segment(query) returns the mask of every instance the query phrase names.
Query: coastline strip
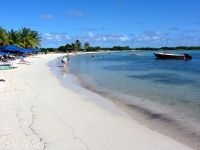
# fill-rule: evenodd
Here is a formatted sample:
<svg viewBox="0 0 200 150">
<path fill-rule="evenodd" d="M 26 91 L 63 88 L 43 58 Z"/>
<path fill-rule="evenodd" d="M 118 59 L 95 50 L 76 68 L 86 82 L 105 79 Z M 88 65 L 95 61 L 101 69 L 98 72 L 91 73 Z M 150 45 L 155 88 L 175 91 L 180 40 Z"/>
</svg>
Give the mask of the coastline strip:
<svg viewBox="0 0 200 150">
<path fill-rule="evenodd" d="M 27 60 L 32 62 L 31 65 L 19 64 L 14 64 L 17 68 L 10 70 L 5 70 L 1 71 L 1 75 L 6 81 L 0 87 L 0 92 L 1 96 L 0 101 L 0 119 L 1 117 L 0 132 L 1 136 L 0 149 L 46 149 L 50 150 L 57 149 L 84 149 L 107 150 L 113 149 L 117 150 L 126 149 L 140 149 L 144 150 L 149 149 L 175 150 L 179 149 L 184 150 L 192 150 L 189 147 L 157 132 L 151 130 L 145 126 L 140 124 L 124 112 L 116 107 L 113 103 L 106 99 L 82 88 L 82 95 L 61 85 L 59 79 L 51 72 L 49 67 L 46 65 L 49 61 L 53 60 L 62 55 L 63 54 L 49 54 L 40 56 L 40 58 L 31 58 Z"/>
</svg>

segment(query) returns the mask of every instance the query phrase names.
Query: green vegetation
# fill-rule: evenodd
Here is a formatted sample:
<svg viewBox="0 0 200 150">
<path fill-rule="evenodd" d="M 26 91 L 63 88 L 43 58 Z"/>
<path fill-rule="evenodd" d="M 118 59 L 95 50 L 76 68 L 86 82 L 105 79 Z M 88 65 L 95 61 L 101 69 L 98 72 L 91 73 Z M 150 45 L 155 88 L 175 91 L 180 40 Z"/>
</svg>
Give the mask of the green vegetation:
<svg viewBox="0 0 200 150">
<path fill-rule="evenodd" d="M 192 47 L 185 46 L 169 47 L 154 48 L 148 47 L 132 48 L 131 48 L 128 46 L 115 46 L 111 48 L 102 48 L 99 46 L 93 47 L 92 48 L 88 42 L 87 42 L 83 44 L 84 46 L 82 47 L 81 41 L 77 40 L 75 42 L 70 45 L 71 44 L 66 44 L 66 46 L 62 46 L 58 47 L 58 51 L 63 52 L 80 51 L 84 51 L 88 52 L 93 51 L 105 51 L 109 50 L 109 51 L 126 50 L 146 50 L 150 51 L 161 50 L 200 50 L 200 46 L 190 46 Z"/>
<path fill-rule="evenodd" d="M 16 45 L 17 46 L 24 48 L 34 48 L 41 47 L 41 38 L 42 38 L 38 33 L 37 31 L 33 31 L 28 28 L 23 28 L 23 27 L 18 31 L 14 31 L 12 28 L 11 31 L 7 31 L 1 27 L 0 28 L 0 46 Z"/>
<path fill-rule="evenodd" d="M 58 47 L 58 51 L 63 52 L 80 51 L 84 51 L 88 52 L 93 51 L 103 51 L 108 50 L 112 51 L 121 50 L 134 50 L 128 47 L 130 46 L 124 46 L 126 47 L 120 46 L 115 46 L 112 48 L 102 48 L 99 46 L 93 47 L 92 48 L 88 42 L 86 42 L 83 44 L 78 40 L 75 41 L 75 42 L 70 45 L 71 44 L 65 44 L 67 45 Z"/>
</svg>

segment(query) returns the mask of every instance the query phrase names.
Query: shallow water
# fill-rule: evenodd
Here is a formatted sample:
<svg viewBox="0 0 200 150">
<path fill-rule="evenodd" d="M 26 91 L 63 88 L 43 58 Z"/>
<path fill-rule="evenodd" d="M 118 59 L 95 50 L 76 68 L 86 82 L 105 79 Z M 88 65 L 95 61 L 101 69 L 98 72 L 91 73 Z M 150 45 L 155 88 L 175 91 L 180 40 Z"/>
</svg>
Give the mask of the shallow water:
<svg viewBox="0 0 200 150">
<path fill-rule="evenodd" d="M 178 53 L 187 53 L 193 56 L 193 60 L 160 60 L 155 58 L 152 51 L 148 52 L 126 52 L 102 53 L 96 53 L 94 58 L 91 57 L 91 54 L 87 54 L 76 56 L 71 57 L 70 63 L 68 65 L 69 69 L 69 73 L 76 75 L 80 80 L 82 82 L 83 86 L 91 90 L 112 98 L 118 93 L 150 100 L 156 102 L 173 107 L 182 111 L 186 114 L 191 115 L 200 119 L 200 73 L 200 51 L 178 51 Z M 134 56 L 129 54 L 141 53 L 144 56 Z M 121 101 L 126 101 L 126 99 L 122 97 Z"/>
<path fill-rule="evenodd" d="M 184 129 L 187 133 L 193 135 L 196 130 L 200 131 L 198 126 L 200 122 L 200 50 L 194 51 L 178 51 L 179 54 L 187 53 L 194 58 L 191 60 L 162 60 L 158 59 L 153 55 L 153 51 L 127 52 L 113 52 L 95 53 L 93 58 L 90 54 L 83 54 L 74 56 L 70 56 L 70 60 L 67 68 L 60 67 L 60 78 L 63 85 L 67 86 L 67 78 L 65 78 L 66 74 L 69 73 L 75 75 L 79 80 L 81 85 L 86 88 L 111 100 L 119 107 L 131 114 L 132 110 L 140 111 L 149 115 L 150 120 L 159 118 L 166 123 L 171 122 L 170 126 L 177 124 L 173 120 L 185 122 L 181 124 L 188 124 L 196 128 L 189 133 L 188 132 L 188 127 L 176 127 L 176 130 L 180 130 Z M 130 54 L 136 54 L 138 53 L 143 55 L 141 56 L 135 56 Z M 199 135 L 197 135 L 195 139 L 199 139 Z M 59 59 L 58 64 L 62 65 Z M 175 53 L 175 51 L 170 51 L 171 53 Z"/>
</svg>

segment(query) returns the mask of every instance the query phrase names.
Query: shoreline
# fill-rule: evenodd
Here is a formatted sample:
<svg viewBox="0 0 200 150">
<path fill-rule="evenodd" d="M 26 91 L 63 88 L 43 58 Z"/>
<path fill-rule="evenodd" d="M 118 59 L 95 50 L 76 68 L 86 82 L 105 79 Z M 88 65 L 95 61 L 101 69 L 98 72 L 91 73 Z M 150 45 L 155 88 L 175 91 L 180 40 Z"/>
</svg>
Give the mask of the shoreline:
<svg viewBox="0 0 200 150">
<path fill-rule="evenodd" d="M 185 116 L 179 113 L 177 115 L 175 110 L 169 109 L 162 109 L 164 108 L 162 105 L 154 103 L 142 98 L 134 97 L 137 101 L 138 102 L 130 103 L 122 102 L 120 96 L 116 93 L 114 93 L 120 97 L 116 97 L 111 97 L 106 94 L 105 95 L 105 91 L 97 91 L 87 86 L 82 85 L 82 83 L 78 83 L 81 81 L 79 81 L 76 83 L 83 88 L 85 88 L 99 95 L 100 95 L 108 100 L 113 102 L 113 104 L 121 110 L 125 112 L 130 116 L 131 116 L 133 120 L 137 120 L 141 125 L 145 125 L 146 126 L 150 129 L 154 131 L 158 132 L 174 139 L 191 147 L 196 149 L 200 149 L 199 138 L 200 140 L 200 129 L 198 125 L 198 121 L 196 119 L 196 121 L 192 118 L 187 118 L 185 121 Z"/>
<path fill-rule="evenodd" d="M 1 114 L 0 112 L 2 123 L 0 126 L 1 136 L 0 148 L 5 149 L 24 149 L 79 149 L 113 149 L 117 150 L 126 149 L 160 149 L 165 150 L 169 149 L 174 150 L 178 149 L 185 150 L 193 149 L 166 136 L 151 130 L 145 126 L 140 124 L 124 112 L 115 106 L 112 102 L 101 96 L 80 87 L 81 94 L 66 88 L 61 84 L 59 79 L 51 71 L 47 63 L 65 54 L 49 54 L 41 56 L 41 58 L 26 58 L 33 63 L 29 65 L 19 64 L 16 69 L 2 71 L 1 74 L 6 80 L 3 86 L 0 86 L 0 93 L 4 96 L 0 100 Z M 79 88 L 71 81 L 69 85 Z M 56 68 L 59 64 L 54 64 Z"/>
<path fill-rule="evenodd" d="M 198 121 L 191 118 L 184 118 L 186 117 L 175 110 L 174 110 L 170 108 L 164 108 L 167 106 L 162 106 L 161 104 L 157 104 L 148 100 L 142 98 L 136 97 L 131 97 L 131 98 L 136 99 L 137 99 L 137 102 L 131 103 L 121 102 L 123 101 L 119 98 L 122 97 L 117 93 L 113 94 L 115 95 L 119 95 L 113 98 L 113 96 L 105 93 L 107 91 L 101 91 L 97 89 L 97 91 L 88 85 L 80 82 L 79 78 L 74 75 L 67 74 L 69 75 L 67 76 L 71 76 L 73 77 L 69 77 L 74 79 L 76 84 L 82 88 L 84 88 L 101 96 L 105 98 L 110 101 L 120 109 L 127 113 L 130 116 L 135 120 L 136 120 L 141 124 L 146 126 L 152 130 L 156 131 L 160 133 L 168 136 L 182 143 L 184 143 L 189 146 L 198 149 L 200 149 L 199 141 L 200 137 L 200 129 L 198 125 Z M 62 75 L 61 77 L 57 77 L 62 81 L 60 82 L 68 83 L 70 79 L 62 79 Z M 73 88 L 68 86 L 64 84 L 65 87 L 77 91 L 75 92 L 80 92 L 75 88 Z M 128 99 L 130 99 L 130 97 L 126 97 Z"/>
</svg>

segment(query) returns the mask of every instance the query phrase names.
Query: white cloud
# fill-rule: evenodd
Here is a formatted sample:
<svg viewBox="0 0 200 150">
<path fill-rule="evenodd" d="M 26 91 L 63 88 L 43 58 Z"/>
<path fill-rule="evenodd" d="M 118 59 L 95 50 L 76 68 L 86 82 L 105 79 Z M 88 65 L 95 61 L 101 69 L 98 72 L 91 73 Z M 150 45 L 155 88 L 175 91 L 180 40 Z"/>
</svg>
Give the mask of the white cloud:
<svg viewBox="0 0 200 150">
<path fill-rule="evenodd" d="M 43 34 L 46 36 L 52 36 L 48 33 L 45 33 L 47 34 Z"/>
<path fill-rule="evenodd" d="M 62 41 L 62 37 L 60 35 L 56 35 L 55 38 L 56 41 Z"/>
<path fill-rule="evenodd" d="M 168 33 L 158 31 L 154 31 L 148 30 L 146 31 L 145 31 L 141 34 L 148 36 L 157 36 L 155 35 L 162 36 L 166 36 L 170 34 Z"/>
<path fill-rule="evenodd" d="M 92 45 L 96 46 L 109 45 L 106 43 L 109 43 L 113 45 L 123 45 L 123 43 L 124 42 L 130 42 L 131 40 L 128 36 L 119 34 L 118 33 L 106 34 L 96 34 L 96 35 L 91 32 L 88 33 L 84 35 L 69 36 L 67 33 L 63 32 L 59 33 L 55 32 L 56 33 L 45 33 L 42 35 L 43 39 L 43 44 L 44 42 L 46 46 L 48 42 L 51 46 L 53 42 L 55 45 L 56 43 L 57 47 L 58 47 L 62 45 L 70 44 L 75 42 L 77 39 L 81 41 L 82 43 L 89 42 L 92 47 Z M 122 43 L 122 44 L 118 44 L 121 43 Z M 127 44 L 126 45 L 127 47 Z"/>
<path fill-rule="evenodd" d="M 136 41 L 140 42 L 141 44 L 148 45 L 154 44 L 154 45 L 158 44 L 161 45 L 165 43 L 166 44 L 170 42 L 172 40 L 169 37 L 170 34 L 168 33 L 157 31 L 145 31 L 141 34 L 136 35 Z"/>
<path fill-rule="evenodd" d="M 177 30 L 178 32 L 179 29 L 175 27 L 172 27 L 171 30 Z"/>
<path fill-rule="evenodd" d="M 100 38 L 96 38 L 96 41 L 101 41 L 101 39 Z"/>
<path fill-rule="evenodd" d="M 93 36 L 94 38 L 94 36 L 92 32 L 90 32 L 89 31 L 88 36 L 92 38 Z"/>
<path fill-rule="evenodd" d="M 104 36 L 102 39 L 103 41 L 107 41 L 107 40 Z"/>
<path fill-rule="evenodd" d="M 190 33 L 199 32 L 197 30 L 193 29 L 191 30 L 184 30 L 185 33 Z"/>
<path fill-rule="evenodd" d="M 71 39 L 69 36 L 62 35 L 62 33 L 60 34 L 56 34 L 44 33 L 42 36 L 44 41 L 49 42 L 63 42 L 63 41 Z"/>
<path fill-rule="evenodd" d="M 138 41 L 149 41 L 149 37 L 145 35 L 136 35 Z"/>
<path fill-rule="evenodd" d="M 67 16 L 78 17 L 79 18 L 83 17 L 82 13 L 75 10 L 71 10 L 67 12 Z"/>
<path fill-rule="evenodd" d="M 120 37 L 121 41 L 129 41 L 130 40 L 127 36 L 124 36 Z"/>
<path fill-rule="evenodd" d="M 72 39 L 68 36 L 66 36 L 64 37 L 68 40 Z"/>
<path fill-rule="evenodd" d="M 67 35 L 69 34 L 65 32 L 55 33 L 46 33 L 42 35 L 43 39 L 43 43 L 47 44 L 52 45 L 53 42 L 57 47 L 62 46 L 68 44 L 74 43 L 77 39 L 81 41 L 82 44 L 86 42 L 89 42 L 91 46 L 99 46 L 101 47 L 107 45 L 110 47 L 118 45 L 124 46 L 135 47 L 153 47 L 172 46 L 187 45 L 191 45 L 196 46 L 194 45 L 199 45 L 200 41 L 200 36 L 198 35 L 194 36 L 190 36 L 190 37 L 183 34 L 173 34 L 157 31 L 145 31 L 139 34 L 132 34 L 124 35 L 116 33 L 106 34 L 95 34 L 91 32 L 85 34 L 75 35 Z"/>
<path fill-rule="evenodd" d="M 53 19 L 54 18 L 53 15 L 47 14 L 45 14 L 40 17 L 43 19 Z"/>
<path fill-rule="evenodd" d="M 49 40 L 52 40 L 52 36 L 48 33 L 44 34 L 43 33 L 42 37 Z"/>
</svg>

